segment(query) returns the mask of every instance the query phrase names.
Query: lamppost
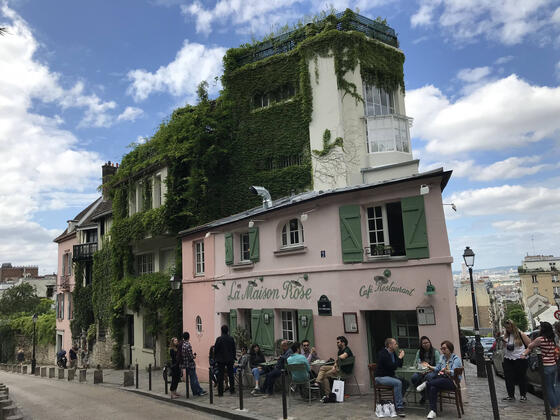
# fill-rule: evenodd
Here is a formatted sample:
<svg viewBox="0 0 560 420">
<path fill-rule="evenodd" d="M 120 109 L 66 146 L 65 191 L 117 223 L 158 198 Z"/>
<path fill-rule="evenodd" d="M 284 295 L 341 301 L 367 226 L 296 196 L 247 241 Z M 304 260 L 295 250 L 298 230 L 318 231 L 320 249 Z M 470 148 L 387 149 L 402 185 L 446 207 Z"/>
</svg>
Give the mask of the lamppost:
<svg viewBox="0 0 560 420">
<path fill-rule="evenodd" d="M 174 275 L 170 277 L 170 282 L 172 290 L 179 290 L 181 287 L 182 280 L 181 279 L 179 276 Z"/>
<path fill-rule="evenodd" d="M 36 325 L 38 317 L 39 316 L 35 313 L 32 317 L 33 325 L 33 338 L 32 357 L 31 370 L 32 374 L 35 374 L 36 362 Z"/>
<path fill-rule="evenodd" d="M 475 291 L 473 279 L 472 268 L 474 265 L 475 253 L 467 246 L 464 251 L 463 257 L 466 265 L 469 270 L 470 281 L 472 301 L 475 333 L 475 350 L 477 370 L 477 377 L 482 378 L 486 377 L 484 362 L 484 350 L 480 338 L 480 333 L 478 309 L 476 301 Z"/>
</svg>

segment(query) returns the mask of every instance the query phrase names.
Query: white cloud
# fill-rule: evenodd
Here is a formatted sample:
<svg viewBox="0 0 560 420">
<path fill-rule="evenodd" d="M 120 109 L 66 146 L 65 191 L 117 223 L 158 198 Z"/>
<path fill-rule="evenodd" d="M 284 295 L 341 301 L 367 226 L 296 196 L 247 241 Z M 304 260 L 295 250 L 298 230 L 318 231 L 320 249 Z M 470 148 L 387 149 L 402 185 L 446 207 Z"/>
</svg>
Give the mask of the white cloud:
<svg viewBox="0 0 560 420">
<path fill-rule="evenodd" d="M 560 113 L 560 87 L 544 87 L 531 85 L 514 74 L 505 78 L 482 84 L 468 94 L 459 98 L 453 102 L 437 88 L 431 85 L 406 92 L 406 101 L 407 113 L 414 118 L 414 125 L 410 134 L 428 141 L 426 148 L 428 153 L 451 155 L 471 151 L 508 149 L 540 141 L 546 138 L 558 139 L 560 132 L 560 121 L 557 117 Z"/>
<path fill-rule="evenodd" d="M 94 95 L 85 95 L 83 82 L 79 82 L 71 90 L 65 90 L 59 83 L 59 75 L 50 71 L 46 65 L 37 61 L 34 55 L 39 45 L 26 23 L 13 11 L 4 4 L 0 10 L 10 34 L 0 40 L 0 56 L 3 60 L 0 75 L 0 161 L 2 165 L 0 176 L 0 260 L 23 264 L 39 264 L 41 270 L 56 271 L 57 261 L 56 247 L 51 240 L 63 231 L 46 229 L 33 220 L 38 211 L 66 208 L 70 206 L 84 207 L 98 194 L 94 192 L 100 181 L 100 168 L 102 161 L 97 153 L 84 150 L 79 147 L 80 141 L 70 132 L 61 128 L 62 118 L 57 115 L 52 117 L 39 114 L 33 110 L 33 101 L 42 101 L 61 108 L 85 108 L 85 114 L 81 124 L 99 126 L 107 125 L 110 118 L 107 113 L 116 105 L 112 102 L 104 102 Z"/>
<path fill-rule="evenodd" d="M 136 107 L 132 107 L 128 106 L 117 118 L 117 121 L 134 121 L 144 113 L 142 109 Z"/>
<path fill-rule="evenodd" d="M 514 59 L 514 56 L 509 55 L 507 56 L 499 57 L 499 58 L 495 60 L 494 64 L 497 65 L 502 65 L 507 63 Z"/>
<path fill-rule="evenodd" d="M 459 42 L 468 42 L 482 36 L 492 41 L 498 41 L 507 45 L 512 45 L 520 43 L 527 37 L 540 37 L 539 42 L 548 38 L 547 31 L 557 32 L 558 28 L 554 26 L 557 9 L 553 16 L 552 6 L 556 3 L 556 0 L 504 0 L 500 1 L 492 0 L 420 0 L 420 6 L 416 13 L 410 18 L 412 27 L 438 25 L 452 38 Z"/>
<path fill-rule="evenodd" d="M 132 70 L 128 73 L 128 77 L 132 82 L 128 89 L 128 93 L 132 95 L 137 102 L 143 100 L 153 93 L 160 92 L 167 92 L 175 96 L 187 96 L 190 100 L 194 99 L 197 87 L 200 82 L 205 80 L 210 82 L 210 94 L 219 91 L 219 86 L 213 86 L 213 79 L 222 73 L 222 59 L 226 51 L 224 47 L 213 47 L 209 48 L 204 45 L 185 40 L 183 45 L 173 61 L 166 66 L 162 66 L 154 73 L 141 69 Z"/>
<path fill-rule="evenodd" d="M 478 82 L 490 74 L 490 69 L 487 65 L 486 67 L 468 68 L 459 70 L 457 74 L 457 78 L 465 82 L 469 83 L 473 83 Z"/>
</svg>

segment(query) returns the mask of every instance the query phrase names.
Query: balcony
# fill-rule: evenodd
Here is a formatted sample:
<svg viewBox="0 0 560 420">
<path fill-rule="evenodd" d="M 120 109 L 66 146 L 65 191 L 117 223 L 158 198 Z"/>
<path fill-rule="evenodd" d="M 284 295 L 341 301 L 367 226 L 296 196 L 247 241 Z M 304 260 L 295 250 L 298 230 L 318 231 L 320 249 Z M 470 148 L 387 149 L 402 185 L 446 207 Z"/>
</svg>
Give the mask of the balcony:
<svg viewBox="0 0 560 420">
<path fill-rule="evenodd" d="M 366 117 L 367 125 L 368 153 L 389 152 L 399 152 L 410 153 L 410 139 L 409 128 L 411 124 L 411 119 L 405 116 L 396 114 L 370 116 Z"/>
<path fill-rule="evenodd" d="M 94 253 L 98 250 L 98 245 L 96 241 L 91 243 L 87 243 L 73 246 L 73 258 L 72 258 L 74 262 L 87 261 L 92 260 Z"/>
</svg>

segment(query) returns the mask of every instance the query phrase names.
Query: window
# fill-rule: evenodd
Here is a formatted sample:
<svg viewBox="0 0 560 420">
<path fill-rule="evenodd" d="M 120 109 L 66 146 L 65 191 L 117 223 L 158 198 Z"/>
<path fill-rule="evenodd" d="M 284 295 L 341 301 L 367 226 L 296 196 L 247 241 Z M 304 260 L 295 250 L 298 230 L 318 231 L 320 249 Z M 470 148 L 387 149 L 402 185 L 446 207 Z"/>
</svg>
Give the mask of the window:
<svg viewBox="0 0 560 420">
<path fill-rule="evenodd" d="M 98 242 L 97 237 L 97 229 L 90 229 L 85 232 L 85 242 L 88 243 L 96 243 Z"/>
<path fill-rule="evenodd" d="M 302 245 L 304 242 L 304 238 L 303 227 L 299 219 L 294 218 L 284 225 L 282 231 L 282 247 L 286 247 Z"/>
<path fill-rule="evenodd" d="M 204 274 L 205 270 L 204 251 L 204 242 L 202 241 L 198 241 L 200 242 L 195 242 L 195 263 L 196 261 L 195 268 L 195 273 L 198 275 Z"/>
<path fill-rule="evenodd" d="M 552 282 L 559 282 L 558 277 L 559 276 L 554 274 L 550 277 L 552 277 Z"/>
<path fill-rule="evenodd" d="M 246 232 L 245 233 L 241 233 L 239 236 L 240 240 L 240 261 L 249 261 L 250 259 L 249 235 L 249 234 L 250 233 Z"/>
<path fill-rule="evenodd" d="M 370 85 L 364 84 L 363 89 L 364 98 L 365 98 L 364 104 L 366 116 L 374 116 L 396 114 L 395 97 L 395 91 L 388 92 L 381 88 Z"/>
<path fill-rule="evenodd" d="M 293 311 L 281 311 L 282 327 L 282 338 L 285 340 L 293 341 L 295 336 L 294 321 L 295 317 Z"/>
<path fill-rule="evenodd" d="M 419 346 L 419 333 L 418 329 L 417 316 L 415 311 L 399 311 L 394 313 L 396 332 L 395 337 L 397 340 L 400 348 L 417 349 Z"/>
<path fill-rule="evenodd" d="M 531 276 L 532 280 L 532 283 L 538 283 L 537 276 L 538 275 L 533 275 Z"/>
<path fill-rule="evenodd" d="M 151 332 L 148 331 L 147 321 L 145 317 L 144 316 L 143 323 L 143 339 L 144 343 L 143 344 L 143 348 L 148 349 L 154 349 L 154 338 Z"/>
<path fill-rule="evenodd" d="M 73 319 L 73 300 L 72 295 L 70 292 L 68 295 L 68 319 Z"/>
<path fill-rule="evenodd" d="M 202 321 L 200 316 L 197 316 L 196 319 L 196 329 L 198 333 L 202 333 Z"/>
<path fill-rule="evenodd" d="M 255 109 L 267 107 L 275 103 L 280 103 L 286 101 L 295 96 L 296 92 L 294 86 L 290 85 L 285 85 L 275 90 L 262 94 L 256 94 L 253 98 L 253 106 Z"/>
<path fill-rule="evenodd" d="M 142 209 L 144 210 L 148 210 L 152 208 L 152 181 L 151 179 L 147 179 L 143 181 L 142 186 L 143 189 L 142 194 L 143 198 Z"/>
<path fill-rule="evenodd" d="M 64 319 L 64 295 L 65 294 L 61 293 L 57 295 L 57 318 L 60 319 Z"/>
<path fill-rule="evenodd" d="M 148 253 L 146 254 L 142 254 L 137 256 L 137 271 L 139 275 L 152 273 L 154 272 L 153 263 L 153 255 L 152 253 Z"/>
<path fill-rule="evenodd" d="M 397 256 L 406 255 L 406 251 L 404 243 L 404 234 L 402 218 L 402 209 L 400 201 L 366 208 L 367 220 L 369 255 L 390 255 Z"/>
<path fill-rule="evenodd" d="M 46 297 L 48 298 L 52 298 L 54 294 L 54 285 L 48 285 L 46 289 Z"/>
<path fill-rule="evenodd" d="M 159 271 L 163 273 L 170 273 L 170 271 L 175 265 L 175 249 L 169 249 L 165 250 L 160 251 L 160 258 Z"/>
<path fill-rule="evenodd" d="M 154 179 L 154 208 L 160 207 L 163 204 L 162 195 L 161 180 L 161 176 L 157 175 Z"/>
<path fill-rule="evenodd" d="M 136 186 L 137 185 L 133 184 L 130 189 L 129 192 L 129 215 L 133 215 L 137 212 L 136 201 Z"/>
</svg>

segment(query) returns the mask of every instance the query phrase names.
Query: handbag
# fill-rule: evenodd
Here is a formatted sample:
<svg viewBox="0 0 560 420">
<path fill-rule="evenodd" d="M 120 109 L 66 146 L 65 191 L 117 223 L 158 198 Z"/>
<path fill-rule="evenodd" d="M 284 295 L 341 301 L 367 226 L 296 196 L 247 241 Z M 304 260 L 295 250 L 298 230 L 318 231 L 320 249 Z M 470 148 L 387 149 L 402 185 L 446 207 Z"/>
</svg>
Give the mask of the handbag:
<svg viewBox="0 0 560 420">
<path fill-rule="evenodd" d="M 339 402 L 343 402 L 344 400 L 344 381 L 340 380 L 334 380 L 333 383 L 332 391 L 336 396 L 336 401 Z"/>
</svg>

